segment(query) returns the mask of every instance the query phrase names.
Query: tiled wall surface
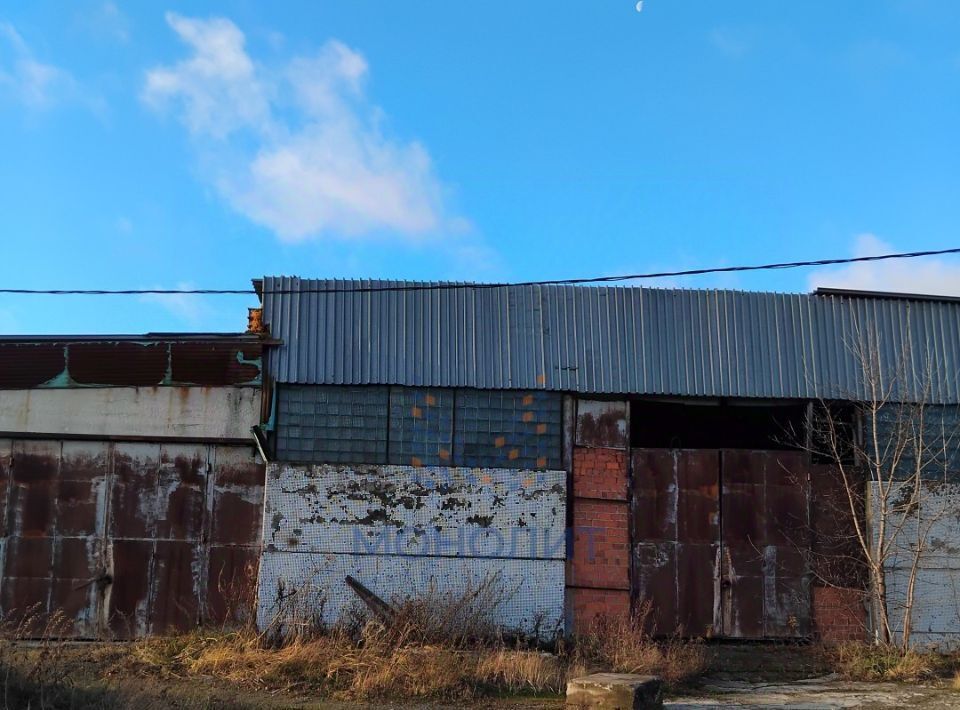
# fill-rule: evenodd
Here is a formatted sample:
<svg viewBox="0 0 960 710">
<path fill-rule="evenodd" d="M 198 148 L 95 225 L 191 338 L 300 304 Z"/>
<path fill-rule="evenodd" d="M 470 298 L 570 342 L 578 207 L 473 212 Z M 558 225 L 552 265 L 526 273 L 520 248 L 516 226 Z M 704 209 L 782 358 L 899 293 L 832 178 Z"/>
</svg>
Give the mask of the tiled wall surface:
<svg viewBox="0 0 960 710">
<path fill-rule="evenodd" d="M 312 463 L 350 463 L 484 467 L 549 470 L 561 468 L 562 397 L 555 393 L 371 386 L 365 387 L 297 385 L 281 385 L 278 391 L 276 458 L 281 461 Z"/>
</svg>

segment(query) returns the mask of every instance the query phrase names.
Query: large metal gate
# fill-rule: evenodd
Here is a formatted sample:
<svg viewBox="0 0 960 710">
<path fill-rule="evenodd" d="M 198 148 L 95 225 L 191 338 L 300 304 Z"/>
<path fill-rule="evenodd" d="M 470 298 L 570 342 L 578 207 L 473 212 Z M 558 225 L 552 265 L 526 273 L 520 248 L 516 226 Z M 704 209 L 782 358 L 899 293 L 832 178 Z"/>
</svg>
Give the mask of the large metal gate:
<svg viewBox="0 0 960 710">
<path fill-rule="evenodd" d="M 190 628 L 209 620 L 223 621 L 250 604 L 255 587 L 261 516 L 264 467 L 255 460 L 249 447 L 197 444 L 0 439 L 0 616 L 8 623 L 24 625 L 22 631 L 32 635 L 48 632 L 84 638 L 127 638 Z M 54 628 L 43 628 L 61 615 Z"/>
<path fill-rule="evenodd" d="M 632 593 L 636 610 L 649 602 L 647 625 L 661 635 L 678 632 L 687 636 L 720 636 L 746 639 L 800 637 L 809 635 L 811 613 L 808 560 L 811 535 L 809 523 L 809 488 L 805 455 L 797 452 L 764 451 L 640 449 L 632 454 Z"/>
</svg>

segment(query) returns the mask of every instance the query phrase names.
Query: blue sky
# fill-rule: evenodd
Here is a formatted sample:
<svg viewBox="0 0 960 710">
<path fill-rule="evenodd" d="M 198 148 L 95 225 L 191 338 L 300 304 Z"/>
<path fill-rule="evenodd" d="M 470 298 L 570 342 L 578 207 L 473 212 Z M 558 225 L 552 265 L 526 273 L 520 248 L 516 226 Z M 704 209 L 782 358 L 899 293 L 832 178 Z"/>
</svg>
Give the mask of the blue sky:
<svg viewBox="0 0 960 710">
<path fill-rule="evenodd" d="M 0 223 L 8 287 L 49 288 L 247 287 L 250 278 L 266 274 L 434 279 L 528 280 L 960 246 L 960 4 L 954 0 L 646 0 L 638 13 L 634 0 L 487 2 L 310 2 L 128 3 L 85 0 L 68 4 L 41 1 L 0 6 Z M 68 298 L 0 296 L 0 333 L 121 332 L 243 329 L 250 297 Z M 661 282 L 665 285 L 803 291 L 818 283 L 854 287 L 960 293 L 960 261 L 937 258 L 920 262 Z"/>
</svg>

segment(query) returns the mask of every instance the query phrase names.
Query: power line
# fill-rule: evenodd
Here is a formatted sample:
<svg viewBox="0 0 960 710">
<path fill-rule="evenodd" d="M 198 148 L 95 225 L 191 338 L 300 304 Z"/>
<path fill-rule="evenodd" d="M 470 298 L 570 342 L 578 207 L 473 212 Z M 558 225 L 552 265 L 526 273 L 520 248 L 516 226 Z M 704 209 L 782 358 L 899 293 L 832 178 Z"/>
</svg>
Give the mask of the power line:
<svg viewBox="0 0 960 710">
<path fill-rule="evenodd" d="M 274 289 L 262 291 L 274 295 L 408 291 L 460 289 L 486 289 L 516 286 L 567 285 L 605 283 L 712 274 L 786 269 L 847 264 L 954 254 L 960 254 L 960 247 L 944 249 L 855 257 L 693 269 L 582 278 L 560 279 L 503 283 L 478 283 L 458 282 L 339 288 Z M 52 295 L 57 296 L 76 295 L 99 296 L 157 295 L 252 295 L 257 293 L 253 288 L 243 289 L 34 289 L 0 288 L 0 294 L 25 295 Z"/>
</svg>

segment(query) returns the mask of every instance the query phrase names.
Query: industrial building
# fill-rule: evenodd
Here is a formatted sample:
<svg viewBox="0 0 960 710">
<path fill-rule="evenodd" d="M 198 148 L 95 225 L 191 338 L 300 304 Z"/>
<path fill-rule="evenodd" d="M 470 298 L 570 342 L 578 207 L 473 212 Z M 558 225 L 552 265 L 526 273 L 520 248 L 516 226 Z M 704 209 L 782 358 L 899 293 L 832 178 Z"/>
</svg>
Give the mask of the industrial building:
<svg viewBox="0 0 960 710">
<path fill-rule="evenodd" d="M 0 342 L 0 614 L 6 623 L 27 633 L 96 638 L 128 638 L 165 633 L 232 620 L 253 602 L 260 541 L 264 467 L 250 433 L 261 417 L 262 340 L 254 335 L 193 335 L 5 337 Z"/>
<path fill-rule="evenodd" d="M 819 564 L 849 534 L 835 468 L 805 445 L 815 402 L 839 407 L 871 396 L 853 352 L 859 347 L 875 352 L 881 378 L 912 373 L 896 395 L 905 400 L 923 399 L 943 422 L 955 418 L 960 396 L 960 303 L 949 299 L 833 291 L 802 294 L 622 287 L 509 285 L 265 277 L 254 282 L 262 304 L 262 325 L 244 335 L 98 339 L 4 340 L 0 345 L 0 487 L 4 615 L 29 603 L 68 613 L 79 636 L 136 636 L 225 619 L 254 604 L 261 627 L 307 608 L 331 623 L 358 601 L 348 575 L 386 601 L 423 594 L 458 594 L 492 584 L 498 590 L 497 619 L 504 627 L 544 637 L 583 629 L 601 614 L 629 613 L 649 603 L 647 621 L 657 632 L 716 638 L 865 638 L 871 625 L 861 577 L 852 566 Z M 914 628 L 921 642 L 951 641 L 960 631 L 959 574 L 950 554 L 924 559 Z M 893 556 L 887 570 L 895 596 L 905 560 Z M 948 526 L 940 534 L 949 550 L 959 532 Z"/>
<path fill-rule="evenodd" d="M 273 403 L 259 595 L 261 622 L 280 611 L 278 590 L 313 589 L 331 619 L 354 599 L 343 579 L 349 574 L 386 599 L 442 588 L 456 591 L 496 574 L 504 589 L 501 622 L 532 632 L 576 631 L 601 614 L 624 613 L 650 602 L 649 623 L 660 632 L 719 638 L 865 638 L 870 624 L 847 503 L 835 469 L 802 444 L 814 401 L 838 405 L 871 397 L 857 352 L 873 352 L 881 382 L 900 377 L 899 399 L 923 399 L 935 419 L 955 421 L 960 394 L 960 302 L 950 299 L 829 291 L 806 295 L 731 291 L 548 285 L 483 286 L 473 284 L 267 278 L 254 283 L 262 297 L 264 324 L 280 343 L 265 355 L 264 396 Z M 960 629 L 959 576 L 949 554 L 922 559 L 913 631 L 920 642 L 951 641 Z M 908 559 L 893 554 L 886 563 L 892 600 L 902 593 Z M 955 545 L 959 534 L 955 525 L 939 532 Z"/>
</svg>

